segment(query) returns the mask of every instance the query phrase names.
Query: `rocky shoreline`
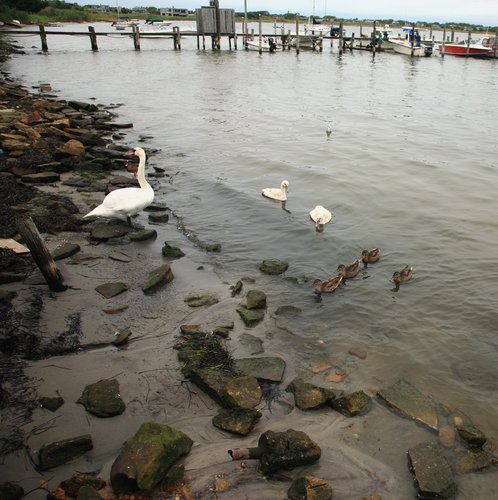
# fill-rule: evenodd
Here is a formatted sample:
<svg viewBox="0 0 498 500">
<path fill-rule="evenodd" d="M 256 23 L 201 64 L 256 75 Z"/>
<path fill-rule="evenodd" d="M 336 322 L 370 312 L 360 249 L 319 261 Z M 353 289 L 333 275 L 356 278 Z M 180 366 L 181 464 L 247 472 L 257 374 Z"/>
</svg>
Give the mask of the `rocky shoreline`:
<svg viewBox="0 0 498 500">
<path fill-rule="evenodd" d="M 0 237 L 2 244 L 0 251 L 0 368 L 2 425 L 0 451 L 5 463 L 0 498 L 57 498 L 206 498 L 250 496 L 237 490 L 237 476 L 251 472 L 257 481 L 287 470 L 283 486 L 274 486 L 273 494 L 257 494 L 261 498 L 331 498 L 334 487 L 305 468 L 323 458 L 323 451 L 313 438 L 298 430 L 272 429 L 261 433 L 257 446 L 246 453 L 230 450 L 231 457 L 244 459 L 239 465 L 219 467 L 204 478 L 193 478 L 181 464 L 182 457 L 209 443 L 212 428 L 241 440 L 241 447 L 257 441 L 251 434 L 261 420 L 277 428 L 279 413 L 271 414 L 272 403 L 281 400 L 282 419 L 295 407 L 303 412 L 328 410 L 348 418 L 368 415 L 374 400 L 434 432 L 434 439 L 406 449 L 415 484 L 413 495 L 454 499 L 458 489 L 455 474 L 486 470 L 497 463 L 497 445 L 457 409 L 443 407 L 402 379 L 370 395 L 361 389 L 350 393 L 313 384 L 298 376 L 281 389 L 286 362 L 278 356 L 253 357 L 247 352 L 236 360 L 225 346 L 225 340 L 262 322 L 267 312 L 266 294 L 246 279 L 229 286 L 220 282 L 210 268 L 208 252 L 221 251 L 219 245 L 208 245 L 182 234 L 182 225 L 167 207 L 156 204 L 139 217 L 134 229 L 120 222 L 83 221 L 82 216 L 110 190 L 135 184 L 125 173 L 137 168 L 123 156 L 132 146 L 120 144 L 130 123 L 119 123 L 112 107 L 58 99 L 45 84 L 33 94 L 4 74 L 0 86 Z M 28 252 L 16 246 L 22 244 L 17 225 L 23 218 L 30 218 L 43 236 L 69 288 L 63 293 L 50 291 Z M 286 270 L 287 262 L 264 261 L 259 271 L 276 276 Z M 192 464 L 192 471 L 211 465 L 209 451 Z M 158 166 L 148 176 L 155 180 L 176 174 Z M 184 428 L 187 413 L 203 422 L 198 428 Z M 372 487 L 361 499 L 389 498 Z M 274 314 L 291 315 L 300 311 L 286 305 Z M 316 365 L 311 372 L 320 373 L 331 367 Z M 367 353 L 352 350 L 351 354 L 363 360 Z M 330 382 L 341 381 L 341 373 L 332 373 Z M 192 399 L 206 407 L 193 411 Z M 146 221 L 152 229 L 138 226 Z M 26 456 L 32 463 L 23 466 Z M 144 351 L 157 351 L 152 357 Z"/>
</svg>

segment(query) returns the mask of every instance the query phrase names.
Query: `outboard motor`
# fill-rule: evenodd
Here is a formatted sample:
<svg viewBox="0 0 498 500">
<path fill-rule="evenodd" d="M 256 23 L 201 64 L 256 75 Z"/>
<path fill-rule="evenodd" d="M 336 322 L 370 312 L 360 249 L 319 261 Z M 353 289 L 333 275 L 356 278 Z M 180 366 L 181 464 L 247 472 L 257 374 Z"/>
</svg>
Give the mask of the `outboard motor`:
<svg viewBox="0 0 498 500">
<path fill-rule="evenodd" d="M 277 48 L 277 44 L 276 43 L 272 37 L 270 37 L 269 39 L 268 37 L 268 42 L 270 50 L 270 52 L 274 52 Z"/>
<path fill-rule="evenodd" d="M 433 47 L 431 46 L 425 45 L 424 48 L 424 54 L 426 57 L 431 56 L 433 51 Z"/>
</svg>

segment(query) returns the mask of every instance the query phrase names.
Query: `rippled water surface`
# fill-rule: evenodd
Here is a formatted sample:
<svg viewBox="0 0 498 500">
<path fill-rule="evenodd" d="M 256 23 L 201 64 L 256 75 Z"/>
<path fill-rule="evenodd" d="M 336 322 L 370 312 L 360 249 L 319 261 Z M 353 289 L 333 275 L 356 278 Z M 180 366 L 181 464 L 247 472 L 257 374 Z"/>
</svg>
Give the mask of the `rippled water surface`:
<svg viewBox="0 0 498 500">
<path fill-rule="evenodd" d="M 88 40 L 49 37 L 49 55 L 38 54 L 39 38 L 17 38 L 28 50 L 28 54 L 11 58 L 10 72 L 32 86 L 47 81 L 63 98 L 125 104 L 118 109 L 119 121 L 133 121 L 134 127 L 125 140 L 136 144 L 140 135 L 153 136 L 144 146 L 162 150 L 149 161 L 174 175 L 170 182 L 161 178 L 155 183 L 157 197 L 181 217 L 186 228 L 202 241 L 222 243 L 222 252 L 213 256 L 218 274 L 229 284 L 247 275 L 257 278 L 256 286 L 267 292 L 270 313 L 283 303 L 298 306 L 304 312 L 291 319 L 277 319 L 264 338 L 265 355 L 283 355 L 294 373 L 307 368 L 321 356 L 351 372 L 341 387 L 347 391 L 379 387 L 404 377 L 436 400 L 448 402 L 466 412 L 485 433 L 496 436 L 498 374 L 497 351 L 498 211 L 497 80 L 498 61 L 432 57 L 416 59 L 388 53 L 347 52 L 339 56 L 336 46 L 317 52 L 262 54 L 239 50 L 197 51 L 195 39 L 184 39 L 181 51 L 173 51 L 171 40 L 143 40 L 141 52 L 133 52 L 131 40 L 99 38 L 100 52 L 91 53 Z M 364 248 L 380 247 L 383 258 L 320 302 L 313 297 L 311 281 L 335 275 L 338 264 L 354 262 Z M 461 498 L 492 498 L 496 473 L 460 480 Z M 299 281 L 262 277 L 256 267 L 266 258 L 282 258 L 291 264 L 286 274 Z M 317 233 L 307 214 L 318 203 L 332 210 L 334 217 L 323 233 Z M 278 187 L 284 178 L 291 184 L 286 207 L 261 197 L 263 187 Z M 390 276 L 406 264 L 413 266 L 415 279 L 394 292 Z M 351 346 L 361 347 L 369 356 L 362 362 L 346 354 Z M 395 468 L 396 457 L 384 460 Z M 333 131 L 329 138 L 325 132 L 329 122 Z M 472 497 L 473 487 L 482 493 Z M 302 423 L 315 418 L 307 414 Z"/>
</svg>

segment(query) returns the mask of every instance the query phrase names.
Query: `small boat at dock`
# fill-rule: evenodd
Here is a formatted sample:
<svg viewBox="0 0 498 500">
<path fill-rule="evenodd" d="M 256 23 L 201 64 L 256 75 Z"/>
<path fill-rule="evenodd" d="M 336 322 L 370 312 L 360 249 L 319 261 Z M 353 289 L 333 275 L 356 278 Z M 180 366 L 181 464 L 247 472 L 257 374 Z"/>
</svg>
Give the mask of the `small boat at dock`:
<svg viewBox="0 0 498 500">
<path fill-rule="evenodd" d="M 491 57 L 497 57 L 496 36 L 486 35 L 480 40 L 463 40 L 457 43 L 444 43 L 439 44 L 438 49 L 439 53 L 443 55 L 452 55 L 464 57 L 482 57 L 486 58 Z"/>
</svg>

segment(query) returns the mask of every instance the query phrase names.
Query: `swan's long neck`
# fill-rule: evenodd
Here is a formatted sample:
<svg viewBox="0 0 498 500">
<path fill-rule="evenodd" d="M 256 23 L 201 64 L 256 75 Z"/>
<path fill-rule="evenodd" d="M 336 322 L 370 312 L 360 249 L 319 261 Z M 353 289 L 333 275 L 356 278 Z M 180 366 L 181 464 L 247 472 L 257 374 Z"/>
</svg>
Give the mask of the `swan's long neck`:
<svg viewBox="0 0 498 500">
<path fill-rule="evenodd" d="M 137 177 L 139 184 L 142 189 L 152 189 L 145 177 L 145 170 L 146 156 L 144 152 L 139 150 L 138 154 L 139 160 L 139 164 L 137 172 Z"/>
</svg>

